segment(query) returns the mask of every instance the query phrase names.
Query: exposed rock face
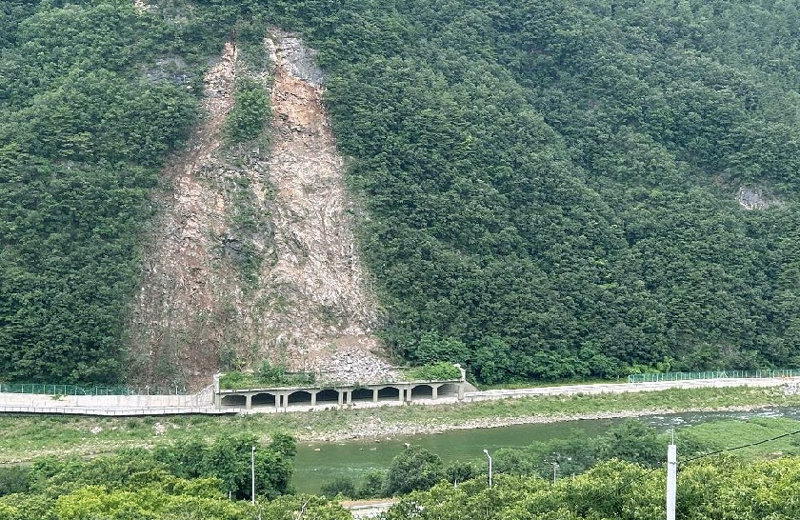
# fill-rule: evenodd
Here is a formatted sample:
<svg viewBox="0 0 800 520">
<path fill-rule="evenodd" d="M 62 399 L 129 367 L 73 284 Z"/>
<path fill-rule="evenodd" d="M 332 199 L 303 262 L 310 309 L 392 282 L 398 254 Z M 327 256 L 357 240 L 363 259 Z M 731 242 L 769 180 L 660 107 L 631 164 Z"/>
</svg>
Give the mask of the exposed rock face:
<svg viewBox="0 0 800 520">
<path fill-rule="evenodd" d="M 744 209 L 751 210 L 759 210 L 766 209 L 772 206 L 782 206 L 783 204 L 777 200 L 766 196 L 762 188 L 743 186 L 740 187 L 736 198 L 739 203 Z"/>
<path fill-rule="evenodd" d="M 163 81 L 168 81 L 176 85 L 186 85 L 188 88 L 187 81 L 190 76 L 189 68 L 183 59 L 177 56 L 171 56 L 158 59 L 151 67 L 144 71 L 144 76 L 150 81 L 156 83 Z"/>
<path fill-rule="evenodd" d="M 317 52 L 304 46 L 300 39 L 287 34 L 276 32 L 274 36 L 280 47 L 279 51 L 280 55 L 281 65 L 291 76 L 296 78 L 315 87 L 321 87 L 324 83 L 324 76 L 321 70 L 316 63 L 316 58 Z M 274 59 L 279 59 L 271 39 L 269 41 L 271 45 Z"/>
<path fill-rule="evenodd" d="M 138 12 L 143 12 L 149 9 L 151 7 L 143 0 L 134 0 L 134 6 Z"/>
<path fill-rule="evenodd" d="M 365 383 L 384 380 L 396 375 L 382 358 L 383 348 L 372 332 L 379 321 L 378 308 L 358 253 L 351 216 L 355 213 L 344 186 L 342 157 L 338 153 L 323 102 L 323 77 L 313 60 L 314 53 L 293 36 L 276 32 L 264 44 L 273 64 L 271 145 L 268 149 L 258 142 L 232 148 L 222 146 L 224 122 L 234 103 L 235 76 L 245 74 L 270 88 L 267 71 L 246 71 L 237 64 L 235 46 L 228 44 L 219 62 L 206 74 L 203 106 L 206 116 L 191 138 L 187 151 L 169 163 L 163 173 L 170 187 L 155 200 L 161 209 L 143 258 L 143 281 L 130 321 L 129 332 L 133 377 L 141 382 L 186 382 L 194 388 L 206 386 L 219 368 L 254 366 L 266 358 L 295 370 L 317 371 L 322 379 Z M 245 276 L 242 265 L 250 266 Z"/>
<path fill-rule="evenodd" d="M 237 282 L 229 269 L 214 268 L 219 256 L 217 238 L 226 235 L 226 220 L 227 198 L 216 182 L 223 180 L 225 169 L 217 157 L 224 121 L 232 106 L 236 56 L 234 47 L 228 44 L 218 63 L 206 74 L 203 104 L 204 121 L 195 131 L 184 154 L 177 156 L 165 167 L 163 175 L 169 187 L 154 201 L 162 210 L 154 223 L 151 241 L 144 253 L 142 284 L 132 315 L 129 332 L 134 378 L 143 382 L 195 382 L 217 368 L 218 346 L 224 333 L 222 320 L 224 303 L 230 299 L 229 291 L 237 292 Z"/>
<path fill-rule="evenodd" d="M 328 114 L 322 102 L 322 74 L 311 59 L 314 54 L 305 49 L 298 39 L 284 34 L 275 34 L 268 43 L 272 60 L 275 64 L 275 75 L 272 93 L 273 121 L 273 147 L 268 170 L 275 193 L 272 212 L 275 231 L 275 245 L 278 261 L 267 275 L 267 287 L 284 298 L 284 309 L 269 309 L 268 320 L 278 331 L 272 351 L 285 349 L 285 359 L 292 368 L 322 372 L 335 379 L 368 381 L 384 379 L 388 367 L 372 354 L 380 351 L 380 345 L 371 332 L 378 322 L 376 301 L 369 290 L 365 271 L 359 257 L 350 216 L 353 212 L 343 181 L 344 166 L 331 132 Z"/>
</svg>

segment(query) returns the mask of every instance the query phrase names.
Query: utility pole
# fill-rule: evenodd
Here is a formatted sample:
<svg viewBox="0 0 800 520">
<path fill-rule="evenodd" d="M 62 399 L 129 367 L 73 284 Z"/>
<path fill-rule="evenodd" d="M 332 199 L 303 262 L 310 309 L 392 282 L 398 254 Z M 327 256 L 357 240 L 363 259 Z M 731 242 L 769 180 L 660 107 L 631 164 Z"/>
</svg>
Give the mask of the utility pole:
<svg viewBox="0 0 800 520">
<path fill-rule="evenodd" d="M 255 469 L 254 463 L 255 447 L 254 444 L 251 448 L 251 504 L 255 505 Z"/>
<path fill-rule="evenodd" d="M 553 485 L 555 485 L 557 481 L 557 471 L 559 467 L 559 466 L 558 462 L 552 462 L 553 470 Z"/>
<path fill-rule="evenodd" d="M 491 488 L 492 486 L 492 458 L 487 449 L 483 450 L 488 459 L 488 487 Z"/>
<path fill-rule="evenodd" d="M 668 448 L 667 475 L 666 492 L 666 520 L 675 520 L 676 516 L 676 500 L 677 478 L 677 450 L 674 441 L 674 431 L 673 429 L 671 442 Z"/>
</svg>

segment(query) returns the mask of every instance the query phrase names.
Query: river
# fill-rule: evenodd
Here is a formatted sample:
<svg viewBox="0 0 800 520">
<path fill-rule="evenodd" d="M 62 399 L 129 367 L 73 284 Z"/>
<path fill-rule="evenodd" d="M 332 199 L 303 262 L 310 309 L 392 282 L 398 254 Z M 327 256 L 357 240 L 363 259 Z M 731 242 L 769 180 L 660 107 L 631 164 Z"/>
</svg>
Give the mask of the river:
<svg viewBox="0 0 800 520">
<path fill-rule="evenodd" d="M 320 486 L 338 477 L 350 477 L 356 480 L 367 471 L 387 469 L 392 459 L 404 449 L 405 443 L 421 446 L 440 456 L 445 463 L 456 460 L 484 460 L 483 450 L 487 448 L 491 452 L 504 447 L 523 447 L 533 442 L 561 438 L 568 438 L 577 434 L 588 435 L 600 434 L 624 419 L 595 419 L 508 426 L 488 429 L 456 430 L 437 434 L 389 438 L 369 441 L 365 440 L 331 443 L 299 443 L 295 465 L 294 485 L 298 492 L 316 493 L 320 491 Z M 686 413 L 646 416 L 635 419 L 664 430 L 712 421 L 738 419 L 743 420 L 755 417 L 786 417 L 800 420 L 800 409 L 776 408 L 749 412 L 714 412 Z"/>
</svg>

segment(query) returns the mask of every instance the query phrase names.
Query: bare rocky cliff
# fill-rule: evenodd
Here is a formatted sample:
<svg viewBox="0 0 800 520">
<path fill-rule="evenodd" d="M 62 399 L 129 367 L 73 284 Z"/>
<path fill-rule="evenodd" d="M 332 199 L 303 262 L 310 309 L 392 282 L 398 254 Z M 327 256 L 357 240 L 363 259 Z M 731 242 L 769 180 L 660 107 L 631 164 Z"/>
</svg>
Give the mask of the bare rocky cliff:
<svg viewBox="0 0 800 520">
<path fill-rule="evenodd" d="M 353 230 L 353 207 L 343 181 L 344 165 L 337 148 L 323 100 L 323 75 L 314 62 L 314 53 L 292 35 L 276 31 L 265 42 L 263 51 L 270 55 L 271 71 L 250 71 L 239 61 L 234 45 L 230 44 L 206 76 L 203 106 L 205 117 L 192 136 L 186 152 L 174 158 L 163 171 L 166 187 L 155 199 L 159 210 L 145 250 L 141 287 L 130 318 L 129 341 L 134 378 L 141 382 L 185 382 L 194 387 L 206 385 L 218 369 L 254 367 L 266 358 L 290 369 L 316 371 L 322 379 L 369 382 L 391 377 L 392 369 L 383 359 L 385 352 L 373 332 L 379 321 L 378 307 L 360 258 Z M 234 103 L 236 75 L 254 78 L 270 91 L 272 110 L 268 147 L 264 140 L 231 147 L 224 142 L 224 123 Z"/>
</svg>

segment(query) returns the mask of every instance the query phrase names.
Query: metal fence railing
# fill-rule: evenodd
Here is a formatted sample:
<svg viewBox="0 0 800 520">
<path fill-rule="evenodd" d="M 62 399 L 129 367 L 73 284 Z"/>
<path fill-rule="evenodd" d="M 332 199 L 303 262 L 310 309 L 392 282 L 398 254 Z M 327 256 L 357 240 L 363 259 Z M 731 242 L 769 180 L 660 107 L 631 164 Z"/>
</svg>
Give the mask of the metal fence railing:
<svg viewBox="0 0 800 520">
<path fill-rule="evenodd" d="M 708 379 L 757 378 L 800 377 L 800 369 L 766 369 L 762 370 L 749 370 L 745 371 L 739 370 L 706 371 L 698 372 L 677 372 L 633 374 L 628 376 L 628 382 L 633 383 L 672 381 Z"/>
<path fill-rule="evenodd" d="M 134 387 L 123 385 L 113 385 L 109 386 L 97 385 L 75 385 L 32 383 L 0 383 L 0 392 L 11 393 L 57 395 L 182 395 L 186 395 L 186 388 L 178 386 L 156 386 Z"/>
</svg>

